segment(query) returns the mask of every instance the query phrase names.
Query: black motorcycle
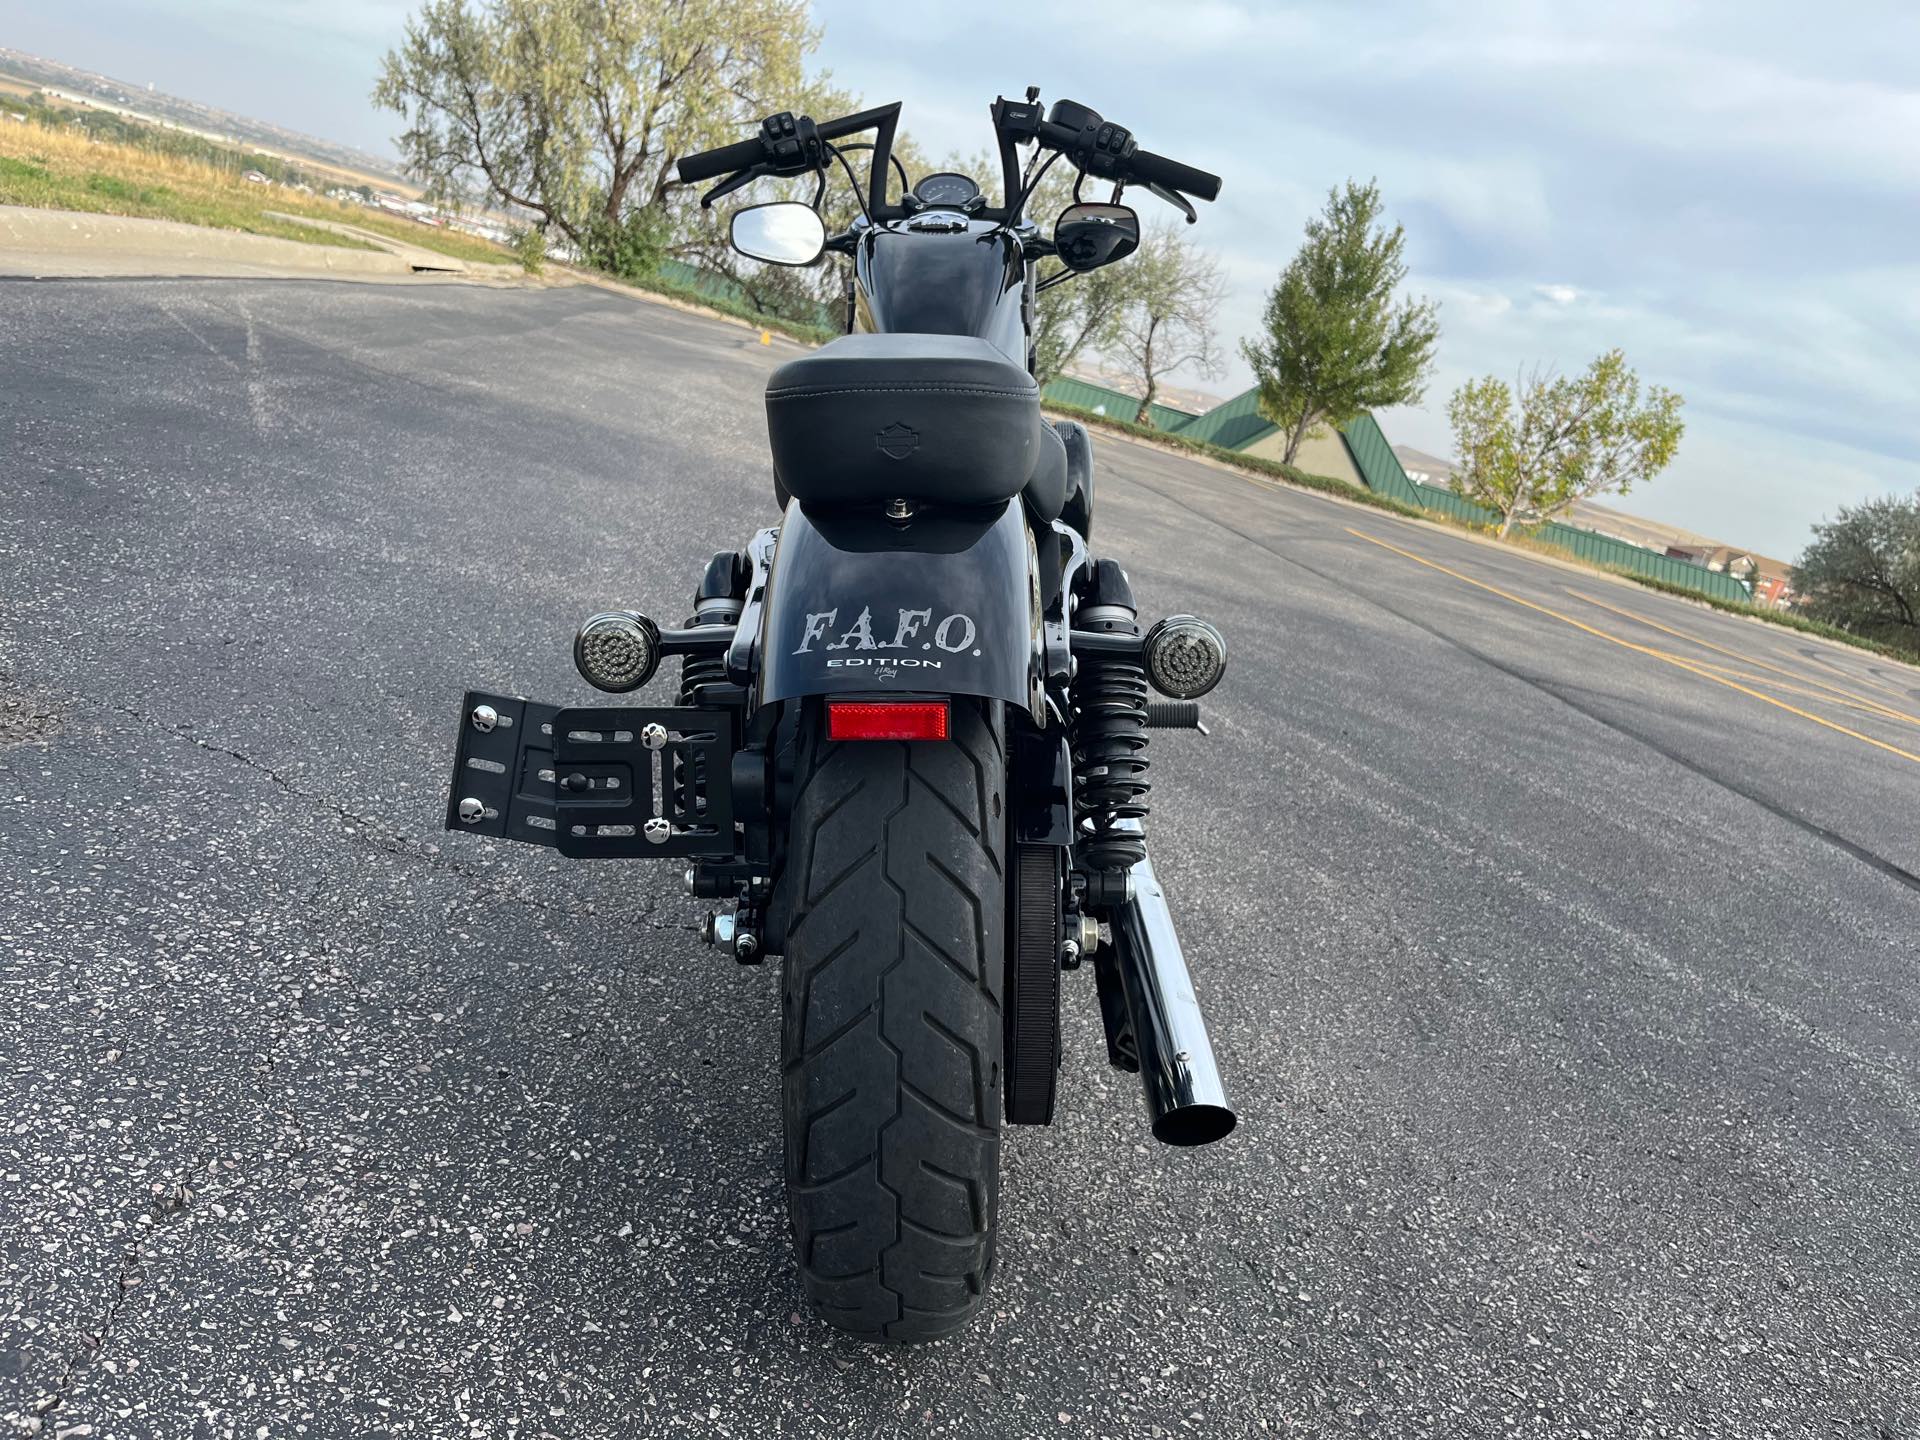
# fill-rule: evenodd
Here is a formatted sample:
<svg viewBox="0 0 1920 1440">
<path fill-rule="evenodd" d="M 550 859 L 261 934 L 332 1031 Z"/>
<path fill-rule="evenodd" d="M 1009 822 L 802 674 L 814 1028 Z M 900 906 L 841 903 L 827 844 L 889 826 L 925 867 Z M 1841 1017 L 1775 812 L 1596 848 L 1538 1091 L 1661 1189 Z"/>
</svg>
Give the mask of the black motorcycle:
<svg viewBox="0 0 1920 1440">
<path fill-rule="evenodd" d="M 1138 149 L 1128 131 L 1067 100 L 1045 112 L 1035 90 L 992 106 L 1006 202 L 995 208 L 966 175 L 937 173 L 888 198 L 898 103 L 823 123 L 786 113 L 765 119 L 757 137 L 678 162 L 684 183 L 723 178 L 702 205 L 765 176 L 816 176 L 814 202 L 752 205 L 731 217 L 732 244 L 756 261 L 804 266 L 833 251 L 851 258 L 849 334 L 777 369 L 765 392 L 780 524 L 712 557 L 680 627 L 623 609 L 591 616 L 574 638 L 576 668 L 602 692 L 637 691 L 667 655 L 681 658 L 676 705 L 558 707 L 480 692 L 465 695 L 447 828 L 539 844 L 581 858 L 681 857 L 690 893 L 733 905 L 706 918 L 705 937 L 745 964 L 783 956 L 782 1085 L 787 1196 L 801 1273 L 812 1305 L 832 1325 L 873 1340 L 917 1341 L 954 1333 L 982 1306 L 995 1266 L 1000 1125 L 1050 1123 L 1060 1057 L 1060 972 L 1092 962 L 1111 1064 L 1141 1076 L 1154 1136 L 1174 1146 L 1215 1142 L 1234 1126 L 1186 964 L 1143 840 L 1150 727 L 1200 728 L 1196 702 L 1224 672 L 1225 642 L 1210 623 L 1180 615 L 1143 628 L 1124 570 L 1089 550 L 1094 491 L 1090 438 L 1079 424 L 1043 420 L 1029 352 L 1037 291 L 1131 254 L 1141 231 L 1123 190 L 1141 186 L 1195 218 L 1188 196 L 1213 200 L 1219 178 Z M 1074 199 L 1046 237 L 1022 213 L 1042 174 L 1062 156 L 1079 171 Z M 861 214 L 830 238 L 816 208 L 836 165 L 854 187 Z M 864 194 L 845 152 L 872 150 Z M 1078 203 L 1088 178 L 1113 185 L 1106 202 Z"/>
</svg>

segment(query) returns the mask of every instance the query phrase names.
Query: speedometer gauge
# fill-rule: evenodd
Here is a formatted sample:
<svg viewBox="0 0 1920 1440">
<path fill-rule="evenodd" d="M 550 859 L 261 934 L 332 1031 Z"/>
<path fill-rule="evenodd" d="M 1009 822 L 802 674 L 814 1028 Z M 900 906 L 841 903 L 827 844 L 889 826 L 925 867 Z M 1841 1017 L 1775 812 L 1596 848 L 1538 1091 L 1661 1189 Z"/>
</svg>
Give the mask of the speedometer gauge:
<svg viewBox="0 0 1920 1440">
<path fill-rule="evenodd" d="M 915 196 L 925 208 L 941 207 L 968 210 L 981 196 L 980 188 L 970 177 L 954 172 L 940 172 L 923 177 L 914 188 Z"/>
</svg>

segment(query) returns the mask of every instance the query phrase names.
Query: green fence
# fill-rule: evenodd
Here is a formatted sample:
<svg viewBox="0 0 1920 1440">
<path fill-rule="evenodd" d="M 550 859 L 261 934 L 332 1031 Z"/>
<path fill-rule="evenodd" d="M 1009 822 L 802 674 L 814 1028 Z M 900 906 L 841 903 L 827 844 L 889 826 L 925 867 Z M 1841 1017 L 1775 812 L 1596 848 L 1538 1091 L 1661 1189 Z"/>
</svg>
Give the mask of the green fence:
<svg viewBox="0 0 1920 1440">
<path fill-rule="evenodd" d="M 1497 526 L 1500 518 L 1497 513 L 1486 507 L 1446 489 L 1413 482 L 1412 487 L 1416 496 L 1415 502 L 1425 508 L 1443 513 L 1456 520 L 1470 525 L 1492 527 Z"/>
<path fill-rule="evenodd" d="M 1592 563 L 1619 568 L 1737 604 L 1751 599 L 1746 587 L 1731 575 L 1640 546 L 1554 521 L 1527 531 L 1531 538 L 1565 550 Z M 1496 527 L 1500 517 L 1490 509 L 1442 488 L 1412 483 L 1373 418 L 1365 414 L 1349 424 L 1343 432 L 1347 448 L 1367 485 L 1378 494 L 1477 526 Z"/>
<path fill-rule="evenodd" d="M 744 286 L 727 277 L 672 258 L 660 261 L 657 272 L 661 278 L 676 285 L 692 289 L 704 295 L 759 310 Z M 811 313 L 784 317 L 832 331 L 843 329 L 844 316 L 838 309 L 823 304 L 814 306 Z"/>
<path fill-rule="evenodd" d="M 1593 563 L 1621 568 L 1730 602 L 1743 603 L 1750 601 L 1749 590 L 1730 574 L 1586 530 L 1549 521 L 1531 532 L 1534 538 L 1567 550 Z"/>
</svg>

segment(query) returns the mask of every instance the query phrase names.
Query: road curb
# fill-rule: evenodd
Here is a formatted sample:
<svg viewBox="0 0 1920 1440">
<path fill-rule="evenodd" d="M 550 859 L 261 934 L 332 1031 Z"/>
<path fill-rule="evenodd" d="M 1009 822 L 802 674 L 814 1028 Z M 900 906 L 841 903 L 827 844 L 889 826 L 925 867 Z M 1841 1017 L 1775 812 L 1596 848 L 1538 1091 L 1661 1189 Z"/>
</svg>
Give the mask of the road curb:
<svg viewBox="0 0 1920 1440">
<path fill-rule="evenodd" d="M 519 267 L 461 260 L 347 224 L 290 215 L 277 217 L 329 230 L 382 248 L 354 249 L 141 217 L 0 205 L 0 277 L 42 279 L 156 278 L 234 279 L 317 278 L 389 282 L 419 278 L 494 284 L 523 284 Z"/>
</svg>

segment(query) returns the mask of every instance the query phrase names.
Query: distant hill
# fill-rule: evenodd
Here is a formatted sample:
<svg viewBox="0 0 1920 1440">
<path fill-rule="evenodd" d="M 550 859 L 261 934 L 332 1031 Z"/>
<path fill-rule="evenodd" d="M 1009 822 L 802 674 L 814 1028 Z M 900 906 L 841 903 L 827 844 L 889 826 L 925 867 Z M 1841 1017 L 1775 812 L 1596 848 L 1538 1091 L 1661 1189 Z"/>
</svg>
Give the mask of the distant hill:
<svg viewBox="0 0 1920 1440">
<path fill-rule="evenodd" d="M 147 85 L 117 79 L 16 50 L 0 47 L 0 87 L 8 78 L 19 82 L 21 89 L 40 89 L 58 103 L 102 109 L 286 158 L 312 162 L 356 180 L 412 196 L 418 189 L 402 178 L 393 159 L 157 91 Z"/>
</svg>

